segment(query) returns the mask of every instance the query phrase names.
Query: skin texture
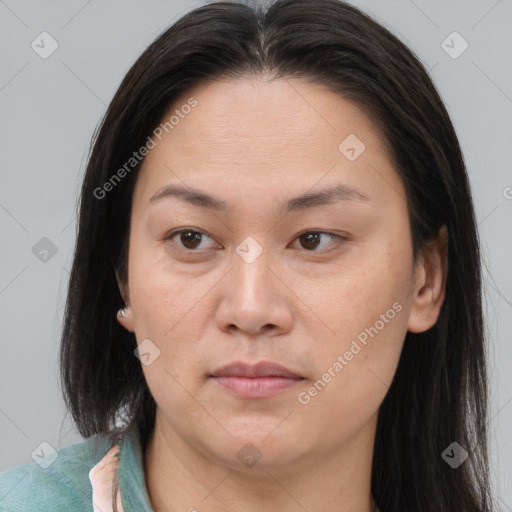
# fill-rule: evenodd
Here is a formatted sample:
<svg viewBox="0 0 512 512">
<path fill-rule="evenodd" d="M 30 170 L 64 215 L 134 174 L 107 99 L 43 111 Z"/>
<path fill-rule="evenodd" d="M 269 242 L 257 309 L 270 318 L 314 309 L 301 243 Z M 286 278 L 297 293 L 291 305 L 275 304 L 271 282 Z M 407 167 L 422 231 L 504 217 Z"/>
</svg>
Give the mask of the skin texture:
<svg viewBox="0 0 512 512">
<path fill-rule="evenodd" d="M 320 85 L 300 80 L 247 77 L 215 82 L 189 90 L 166 114 L 166 119 L 193 95 L 198 105 L 158 142 L 145 159 L 134 190 L 129 250 L 128 282 L 119 284 L 128 309 L 120 324 L 136 335 L 138 344 L 149 338 L 161 353 L 143 372 L 157 404 L 156 430 L 146 450 L 146 484 L 155 511 L 211 511 L 323 511 L 362 512 L 371 511 L 370 478 L 377 412 L 392 380 L 407 330 L 420 333 L 435 324 L 444 298 L 447 234 L 444 227 L 414 265 L 405 191 L 375 124 L 357 106 Z M 219 367 L 236 360 L 251 363 L 263 360 L 280 363 L 305 379 L 273 397 L 250 399 L 235 395 L 208 376 Z M 353 199 L 283 214 L 276 208 L 282 201 L 340 183 L 358 190 L 367 200 Z M 394 308 L 396 314 L 354 355 L 306 405 L 297 400 L 349 350 L 357 336 Z M 166 184 L 177 184 L 205 192 L 229 203 L 227 212 L 195 206 L 173 196 L 147 204 L 152 196 Z M 352 133 L 366 145 L 364 151 L 352 162 L 337 147 Z M 248 236 L 256 240 L 263 252 L 250 264 L 237 253 L 237 248 Z M 249 442 L 261 457 L 251 468 L 241 462 L 237 454 Z M 165 241 L 171 229 L 189 228 L 206 233 L 198 241 L 178 235 Z M 341 235 L 345 241 L 324 235 L 311 241 L 300 236 L 306 230 Z"/>
</svg>

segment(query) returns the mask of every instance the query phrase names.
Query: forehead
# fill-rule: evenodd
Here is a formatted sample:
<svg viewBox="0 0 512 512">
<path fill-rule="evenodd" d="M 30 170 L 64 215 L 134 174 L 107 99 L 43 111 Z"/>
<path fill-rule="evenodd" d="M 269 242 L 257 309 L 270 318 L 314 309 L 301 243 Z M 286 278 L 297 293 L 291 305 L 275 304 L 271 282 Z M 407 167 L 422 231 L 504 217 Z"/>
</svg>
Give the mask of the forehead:
<svg viewBox="0 0 512 512">
<path fill-rule="evenodd" d="M 330 184 L 337 177 L 355 187 L 371 175 L 367 165 L 395 175 L 387 177 L 392 180 L 398 179 L 389 159 L 384 141 L 371 119 L 356 105 L 320 84 L 292 78 L 269 79 L 247 77 L 234 80 L 218 80 L 191 89 L 181 96 L 163 116 L 161 141 L 153 136 L 156 145 L 146 156 L 137 180 L 134 201 L 147 203 L 156 190 L 167 183 L 179 183 L 196 187 L 200 184 L 236 190 L 242 195 L 248 186 L 255 193 L 263 193 L 271 187 L 295 188 L 300 185 L 300 191 L 324 177 Z M 342 150 L 347 150 L 347 139 L 361 155 L 355 160 L 350 160 Z"/>
</svg>

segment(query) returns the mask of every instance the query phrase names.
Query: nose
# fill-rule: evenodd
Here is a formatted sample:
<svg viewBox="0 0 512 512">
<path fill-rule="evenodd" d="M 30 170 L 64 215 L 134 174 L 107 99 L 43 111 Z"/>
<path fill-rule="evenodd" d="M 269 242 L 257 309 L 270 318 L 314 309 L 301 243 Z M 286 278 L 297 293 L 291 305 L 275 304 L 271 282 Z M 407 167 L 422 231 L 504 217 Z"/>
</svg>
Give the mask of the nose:
<svg viewBox="0 0 512 512">
<path fill-rule="evenodd" d="M 292 302 L 293 292 L 287 287 L 285 276 L 277 263 L 271 256 L 269 251 L 264 251 L 255 258 L 245 258 L 243 252 L 233 254 L 233 265 L 230 271 L 223 281 L 221 290 L 222 296 L 216 317 L 218 327 L 225 332 L 239 331 L 251 336 L 266 335 L 278 335 L 290 330 L 293 322 Z"/>
</svg>

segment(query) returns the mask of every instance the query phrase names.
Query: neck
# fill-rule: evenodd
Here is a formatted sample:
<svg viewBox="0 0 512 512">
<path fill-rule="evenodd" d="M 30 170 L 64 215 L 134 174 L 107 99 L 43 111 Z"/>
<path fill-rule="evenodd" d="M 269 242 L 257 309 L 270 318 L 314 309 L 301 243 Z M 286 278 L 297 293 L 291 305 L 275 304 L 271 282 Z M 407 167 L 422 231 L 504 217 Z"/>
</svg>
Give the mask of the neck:
<svg viewBox="0 0 512 512">
<path fill-rule="evenodd" d="M 242 470 L 234 461 L 232 466 L 218 459 L 199 443 L 191 443 L 181 437 L 160 419 L 158 412 L 154 431 L 147 443 L 144 460 L 146 484 L 154 512 L 233 512 L 242 508 L 248 512 L 279 512 L 286 510 L 317 512 L 331 509 L 341 512 L 371 512 L 375 510 L 371 496 L 371 467 L 376 424 L 376 416 L 342 448 L 325 453 L 310 454 L 287 465 L 268 467 L 258 462 L 253 467 Z"/>
</svg>

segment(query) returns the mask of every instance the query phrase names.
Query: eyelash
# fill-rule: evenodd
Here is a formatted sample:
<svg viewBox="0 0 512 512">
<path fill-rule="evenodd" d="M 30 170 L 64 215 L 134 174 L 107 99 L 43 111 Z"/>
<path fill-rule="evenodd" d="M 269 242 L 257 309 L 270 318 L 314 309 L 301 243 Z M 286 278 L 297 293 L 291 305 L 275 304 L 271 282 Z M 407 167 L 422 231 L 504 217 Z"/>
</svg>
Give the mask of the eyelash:
<svg viewBox="0 0 512 512">
<path fill-rule="evenodd" d="M 307 252 L 312 253 L 327 253 L 335 249 L 347 241 L 347 238 L 333 233 L 317 230 L 308 230 L 300 233 L 294 240 L 296 240 L 309 234 L 315 234 L 326 235 L 332 239 L 337 240 L 336 246 L 332 249 L 322 250 L 310 250 L 302 248 Z M 188 228 L 180 228 L 169 233 L 164 237 L 163 241 L 171 241 L 175 237 L 183 233 L 193 233 L 202 235 L 206 235 L 210 239 L 215 240 L 209 234 L 201 230 Z M 199 249 L 190 249 L 180 246 L 177 248 L 189 253 L 198 253 L 202 251 Z"/>
</svg>

